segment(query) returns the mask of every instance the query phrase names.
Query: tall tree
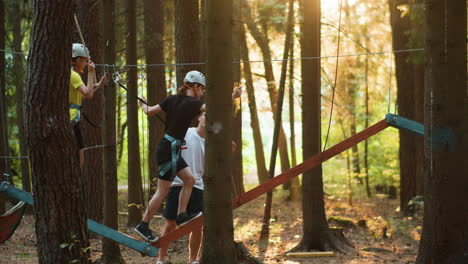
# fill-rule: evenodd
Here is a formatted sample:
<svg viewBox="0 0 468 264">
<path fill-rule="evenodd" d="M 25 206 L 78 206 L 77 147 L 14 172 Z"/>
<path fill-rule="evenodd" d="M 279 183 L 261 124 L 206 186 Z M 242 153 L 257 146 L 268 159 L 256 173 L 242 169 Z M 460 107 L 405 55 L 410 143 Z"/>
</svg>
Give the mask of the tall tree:
<svg viewBox="0 0 468 264">
<path fill-rule="evenodd" d="M 270 157 L 269 178 L 274 178 L 279 137 L 280 126 L 282 118 L 282 110 L 284 98 L 285 85 L 286 81 L 286 76 L 288 61 L 289 50 L 291 49 L 291 43 L 293 27 L 294 9 L 294 0 L 289 0 L 288 16 L 286 28 L 286 36 L 283 54 L 283 58 L 281 72 L 279 91 L 278 96 L 278 100 L 276 103 L 276 109 L 274 109 L 275 113 L 272 149 Z M 260 235 L 260 239 L 265 239 L 269 237 L 269 225 L 271 216 L 272 198 L 272 191 L 267 193 L 264 210 L 264 214 L 261 232 Z"/>
<path fill-rule="evenodd" d="M 400 146 L 399 150 L 400 162 L 400 207 L 402 212 L 406 215 L 412 214 L 408 203 L 416 194 L 417 189 L 416 180 L 416 156 L 415 141 L 417 136 L 405 130 L 399 130 L 400 138 Z M 411 62 L 411 54 L 407 53 L 395 53 L 395 66 L 397 85 L 397 100 L 399 115 L 410 119 L 414 119 L 415 113 L 414 100 L 415 96 L 413 66 Z M 409 13 L 404 11 L 401 7 L 403 5 L 409 8 L 409 0 L 403 1 L 389 0 L 390 14 L 391 19 L 393 50 L 400 50 L 410 48 L 410 37 L 409 33 L 411 29 L 410 17 Z"/>
<path fill-rule="evenodd" d="M 268 86 L 268 90 L 272 112 L 275 113 L 277 98 L 277 93 L 278 93 L 271 60 L 272 60 L 271 50 L 269 44 L 269 39 L 267 33 L 260 30 L 255 22 L 252 17 L 250 6 L 246 0 L 242 0 L 242 8 L 245 12 L 243 13 L 249 30 L 251 34 L 257 43 L 261 51 L 264 61 L 265 75 L 265 79 Z M 290 168 L 289 158 L 287 148 L 286 137 L 282 126 L 282 124 L 280 128 L 279 145 L 279 151 L 281 162 L 281 170 L 284 171 Z"/>
<path fill-rule="evenodd" d="M 0 156 L 8 156 L 8 144 L 6 112 L 5 99 L 6 94 L 5 81 L 5 57 L 3 54 L 0 58 L 0 122 Z M 4 0 L 0 0 L 0 32 L 1 36 L 0 43 L 0 49 L 5 50 L 5 5 Z M 9 168 L 9 163 L 7 158 L 3 158 L 0 163 L 0 180 L 8 180 L 3 177 Z M 5 199 L 0 199 L 0 214 L 3 214 L 5 211 Z M 0 196 L 2 198 L 5 196 Z"/>
<path fill-rule="evenodd" d="M 30 153 L 31 168 L 33 175 L 33 189 L 35 197 L 35 225 L 39 263 L 43 264 L 70 263 L 74 262 L 83 263 L 89 263 L 89 245 L 87 231 L 85 209 L 83 202 L 85 198 L 82 178 L 80 177 L 78 151 L 72 132 L 68 110 L 68 88 L 70 84 L 70 62 L 72 41 L 73 15 L 73 1 L 44 1 L 34 0 L 33 4 L 34 14 L 31 38 L 31 45 L 28 58 L 29 62 L 24 105 L 29 107 L 25 108 L 26 131 Z"/>
<path fill-rule="evenodd" d="M 142 213 L 142 180 L 140 166 L 139 138 L 138 123 L 137 88 L 137 67 L 129 67 L 127 73 L 127 86 L 128 90 L 127 95 L 127 113 L 128 135 L 128 202 L 129 208 L 128 225 L 135 226 L 141 221 Z M 127 65 L 137 65 L 137 44 L 136 11 L 136 1 L 130 0 L 126 1 L 127 24 L 126 47 L 127 59 L 126 61 Z"/>
<path fill-rule="evenodd" d="M 232 174 L 234 185 L 234 190 L 233 195 L 236 196 L 244 192 L 243 179 L 242 145 L 242 108 L 241 99 L 235 101 L 232 112 L 233 114 L 233 124 L 232 126 L 233 136 L 232 140 L 236 143 L 237 147 L 236 151 L 233 154 Z M 233 73 L 232 77 L 235 83 L 240 82 L 241 76 L 241 69 L 240 60 L 240 48 L 241 28 L 244 25 L 241 23 L 240 0 L 233 0 L 233 19 L 232 42 L 232 52 L 233 62 L 237 62 L 233 66 Z"/>
<path fill-rule="evenodd" d="M 164 7 L 164 0 L 144 0 L 144 26 L 145 30 L 144 39 L 146 64 L 164 64 Z M 156 189 L 156 182 L 158 170 L 156 160 L 156 146 L 163 136 L 165 128 L 164 124 L 154 116 L 148 116 L 149 130 L 148 163 L 149 172 L 148 172 L 151 188 L 149 200 Z M 162 101 L 167 95 L 165 80 L 165 67 L 147 67 L 147 92 L 149 105 L 154 105 Z"/>
<path fill-rule="evenodd" d="M 418 255 L 416 263 L 468 263 L 468 203 L 460 197 L 466 197 L 466 191 L 468 187 L 468 168 L 465 163 L 468 155 L 468 109 L 466 49 L 467 21 L 467 4 L 465 0 L 446 1 L 426 0 L 425 5 L 426 12 L 425 23 L 426 80 L 425 105 L 425 148 L 426 164 L 423 229 Z"/>
<path fill-rule="evenodd" d="M 86 201 L 88 218 L 92 219 L 98 222 L 102 222 L 103 216 L 103 193 L 102 148 L 91 148 L 84 151 L 85 159 L 84 165 L 82 169 L 82 177 L 84 177 L 86 188 L 86 195 L 88 198 Z M 91 60 L 96 63 L 102 63 L 102 56 L 100 26 L 100 12 L 101 5 L 92 0 L 85 0 L 81 1 L 77 1 L 77 16 L 79 23 L 79 30 L 83 36 L 85 44 L 90 51 Z M 101 130 L 103 107 L 103 88 L 95 92 L 92 99 L 84 99 L 82 103 L 82 116 L 84 117 L 80 122 L 80 127 L 82 131 L 84 142 L 86 146 L 97 146 L 102 145 Z M 103 73 L 100 66 L 95 71 L 98 78 Z M 81 42 L 78 37 L 77 42 Z"/>
<path fill-rule="evenodd" d="M 27 157 L 28 153 L 26 145 L 26 141 L 24 123 L 23 106 L 22 102 L 24 93 L 24 61 L 25 59 L 23 54 L 13 53 L 14 73 L 14 79 L 16 90 L 16 108 L 19 142 L 20 156 Z M 13 50 L 16 52 L 22 53 L 22 49 L 23 37 L 21 24 L 22 22 L 22 16 L 17 14 L 23 14 L 24 3 L 23 5 L 20 1 L 11 1 L 11 13 L 13 37 Z M 31 192 L 31 182 L 28 159 L 21 158 L 20 164 L 21 168 L 22 189 L 28 192 Z"/>
<path fill-rule="evenodd" d="M 244 75 L 246 82 L 246 89 L 248 98 L 248 102 L 250 113 L 251 126 L 252 130 L 254 143 L 255 153 L 255 158 L 258 177 L 259 183 L 262 183 L 268 180 L 268 172 L 266 167 L 262 136 L 260 132 L 260 126 L 255 96 L 254 87 L 252 76 L 249 54 L 248 48 L 246 40 L 246 33 L 243 25 L 241 29 L 242 33 L 241 38 L 241 52 L 242 60 L 246 63 L 243 63 L 243 67 Z"/>
<path fill-rule="evenodd" d="M 200 61 L 199 16 L 199 0 L 175 0 L 175 28 L 176 50 L 176 59 L 177 63 L 199 63 Z M 176 70 L 177 82 L 178 87 L 183 84 L 183 79 L 186 73 L 191 70 L 201 70 L 201 65 L 178 65 Z"/>
<path fill-rule="evenodd" d="M 209 0 L 207 7 L 207 14 L 208 22 L 207 26 L 208 50 L 207 73 L 209 80 L 207 89 L 209 90 L 206 96 L 207 102 L 206 127 L 207 131 L 206 148 L 205 198 L 204 207 L 206 212 L 204 226 L 202 263 L 208 264 L 213 263 L 237 263 L 237 257 L 235 253 L 233 234 L 233 212 L 231 196 L 232 186 L 230 178 L 231 169 L 232 109 L 232 26 L 232 0 Z"/>
<path fill-rule="evenodd" d="M 301 242 L 292 250 L 297 251 L 325 250 L 336 249 L 342 251 L 347 251 L 346 245 L 340 240 L 334 237 L 328 226 L 325 213 L 322 173 L 322 167 L 319 166 L 303 174 L 302 184 L 303 192 L 302 209 L 303 207 L 303 236 Z M 320 59 L 314 60 L 302 60 L 301 74 L 302 76 L 302 94 L 303 99 L 302 103 L 303 137 L 303 159 L 305 160 L 321 152 L 320 99 Z M 302 0 L 302 15 L 303 19 L 301 37 L 301 57 L 320 57 L 320 0 Z"/>
<path fill-rule="evenodd" d="M 103 91 L 105 99 L 104 114 L 104 121 L 102 129 L 102 144 L 106 146 L 103 150 L 103 177 L 104 181 L 103 188 L 103 220 L 105 225 L 113 229 L 118 230 L 119 226 L 118 215 L 118 195 L 117 164 L 116 112 L 116 87 L 113 81 L 109 81 Z M 115 65 L 115 21 L 114 16 L 115 4 L 114 0 L 103 0 L 102 5 L 102 33 L 103 43 L 106 43 L 103 53 L 103 63 L 111 65 Z M 103 263 L 108 264 L 126 263 L 122 260 L 119 244 L 107 238 L 103 237 L 102 241 Z M 108 74 L 113 74 L 113 69 L 109 68 Z"/>
</svg>

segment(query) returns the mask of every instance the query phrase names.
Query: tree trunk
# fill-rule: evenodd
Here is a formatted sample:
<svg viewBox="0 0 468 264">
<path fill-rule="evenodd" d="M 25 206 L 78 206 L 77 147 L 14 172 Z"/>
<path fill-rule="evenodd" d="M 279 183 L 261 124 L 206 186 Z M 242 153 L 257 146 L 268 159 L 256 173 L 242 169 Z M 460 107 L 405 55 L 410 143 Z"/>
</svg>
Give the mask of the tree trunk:
<svg viewBox="0 0 468 264">
<path fill-rule="evenodd" d="M 135 226 L 141 221 L 142 215 L 142 180 L 140 166 L 139 135 L 137 96 L 137 67 L 129 67 L 127 73 L 127 102 L 128 144 L 128 204 L 129 208 L 128 223 L 129 226 Z M 136 2 L 132 0 L 127 0 L 126 4 L 127 10 L 127 37 L 126 44 L 127 60 L 126 65 L 137 65 L 137 46 L 136 11 Z"/>
<path fill-rule="evenodd" d="M 231 152 L 232 126 L 232 100 L 231 96 L 232 92 L 232 0 L 217 0 L 208 2 L 207 9 L 207 19 L 208 55 L 207 74 L 209 78 L 206 97 L 208 109 L 206 116 L 207 132 L 206 151 L 205 196 L 204 207 L 206 212 L 204 221 L 203 250 L 201 262 L 206 264 L 217 263 L 222 263 L 226 264 L 237 263 L 233 234 L 233 212 L 231 196 L 232 186 L 230 177 L 232 156 Z"/>
<path fill-rule="evenodd" d="M 243 69 L 246 82 L 246 88 L 248 99 L 248 104 L 250 112 L 251 125 L 253 136 L 255 151 L 255 156 L 258 179 L 260 184 L 268 180 L 268 172 L 266 168 L 264 151 L 263 146 L 262 140 L 262 136 L 260 132 L 260 128 L 257 108 L 253 83 L 251 68 L 248 50 L 246 39 L 246 33 L 244 27 L 242 27 L 241 40 L 241 52 L 242 60 L 247 63 L 243 63 Z"/>
<path fill-rule="evenodd" d="M 417 136 L 405 130 L 399 130 L 400 138 L 400 148 L 399 152 L 400 160 L 400 206 L 401 210 L 406 216 L 412 213 L 408 203 L 416 194 L 416 176 L 415 141 Z M 413 67 L 410 61 L 411 55 L 408 53 L 395 53 L 395 65 L 397 85 L 397 102 L 399 115 L 410 119 L 414 119 L 414 102 L 415 94 L 413 77 L 414 79 Z M 411 28 L 409 14 L 403 15 L 402 10 L 397 7 L 402 4 L 408 5 L 409 1 L 403 1 L 389 0 L 392 31 L 393 49 L 397 50 L 409 48 L 409 37 L 408 33 Z"/>
<path fill-rule="evenodd" d="M 176 63 L 200 63 L 199 15 L 199 0 L 175 0 L 175 28 L 176 50 Z M 176 70 L 177 82 L 178 87 L 182 86 L 185 75 L 188 71 L 195 70 L 201 70 L 201 65 L 178 65 Z"/>
<path fill-rule="evenodd" d="M 325 213 L 322 174 L 322 168 L 319 166 L 305 173 L 302 180 L 303 196 L 302 204 L 303 210 L 303 236 L 302 240 L 292 251 L 305 251 L 318 250 L 323 251 L 333 249 L 343 251 L 347 250 L 346 244 L 334 237 L 328 226 Z M 303 82 L 302 87 L 303 100 L 302 104 L 303 136 L 303 156 L 304 160 L 321 152 L 320 113 L 320 59 L 315 60 L 303 60 L 301 73 Z M 301 40 L 301 57 L 320 57 L 320 0 L 302 0 L 303 12 L 303 18 Z"/>
<path fill-rule="evenodd" d="M 369 92 L 369 58 L 370 57 L 366 56 L 365 65 L 365 124 L 365 128 L 369 127 L 369 120 L 370 116 L 369 107 L 369 99 L 370 101 Z M 369 169 L 369 161 L 368 140 L 366 140 L 364 146 L 364 165 L 365 181 L 366 193 L 368 198 L 371 198 L 372 194 L 370 188 L 370 183 L 369 185 L 370 180 Z M 368 45 L 368 39 L 366 36 L 366 48 Z M 367 29 L 366 32 L 367 34 Z"/>
<path fill-rule="evenodd" d="M 468 186 L 466 159 L 468 155 L 468 123 L 467 119 L 468 111 L 466 48 L 467 18 L 467 4 L 465 0 L 451 1 L 444 1 L 426 0 L 425 5 L 426 14 L 425 21 L 426 82 L 425 125 L 425 146 L 426 164 L 423 231 L 416 263 L 430 264 L 435 263 L 468 263 L 468 204 L 465 199 Z M 435 140 L 445 140 L 442 143 Z"/>
<path fill-rule="evenodd" d="M 234 184 L 233 188 L 234 188 L 233 196 L 237 196 L 244 192 L 243 179 L 242 147 L 242 110 L 241 97 L 233 102 L 233 122 L 232 126 L 233 136 L 232 140 L 236 143 L 237 147 L 235 152 L 233 153 L 232 174 Z M 233 66 L 233 73 L 232 77 L 235 83 L 239 84 L 241 79 L 240 72 L 240 63 L 240 48 L 241 28 L 243 24 L 237 21 L 241 21 L 240 4 L 240 0 L 233 0 L 233 15 L 232 46 L 232 52 L 233 62 L 237 62 Z"/>
<path fill-rule="evenodd" d="M 145 35 L 144 39 L 145 47 L 146 64 L 164 64 L 164 0 L 144 0 Z M 149 179 L 151 187 L 148 198 L 150 200 L 156 188 L 158 169 L 156 159 L 156 147 L 158 143 L 164 135 L 165 126 L 156 116 L 148 117 L 149 130 L 148 157 Z M 149 105 L 154 105 L 160 102 L 167 97 L 165 74 L 165 67 L 147 67 L 147 92 Z"/>
<path fill-rule="evenodd" d="M 5 96 L 6 98 L 5 75 L 5 55 L 1 56 L 0 57 L 0 116 L 1 120 L 0 125 L 0 156 L 9 156 L 8 152 L 9 148 L 8 146 L 7 123 L 6 114 L 7 108 L 5 104 L 6 103 Z M 2 0 L 0 3 L 0 36 L 4 36 L 0 40 L 0 49 L 5 50 L 5 2 Z M 9 167 L 9 158 L 3 158 L 0 163 L 0 180 L 7 180 L 3 174 L 8 173 Z M 0 215 L 6 211 L 5 200 L 6 196 L 0 193 Z"/>
<path fill-rule="evenodd" d="M 37 247 L 39 263 L 43 264 L 70 263 L 74 261 L 80 263 L 89 263 L 89 248 L 84 201 L 85 196 L 83 181 L 80 176 L 78 150 L 72 131 L 68 110 L 68 88 L 70 84 L 70 59 L 72 42 L 73 14 L 73 1 L 37 1 L 33 1 L 34 15 L 29 55 L 28 78 L 26 88 L 24 105 L 29 106 L 25 108 L 26 127 L 33 179 L 33 188 L 35 199 L 35 225 L 37 240 Z"/>
<path fill-rule="evenodd" d="M 288 21 L 286 29 L 286 34 L 281 72 L 279 89 L 278 100 L 276 104 L 275 113 L 273 137 L 272 147 L 270 159 L 269 178 L 273 178 L 275 174 L 276 159 L 278 146 L 280 125 L 281 124 L 282 110 L 284 98 L 284 94 L 289 51 L 291 47 L 291 41 L 293 28 L 294 8 L 294 0 L 289 0 Z M 262 224 L 262 228 L 260 234 L 260 239 L 267 239 L 269 236 L 269 225 L 271 216 L 272 198 L 272 191 L 267 193 L 267 195 L 264 210 L 264 215 Z"/>
<path fill-rule="evenodd" d="M 86 202 L 88 218 L 98 222 L 102 222 L 103 216 L 102 207 L 103 209 L 103 197 L 102 147 L 84 150 L 85 160 L 82 170 L 82 176 L 85 182 Z M 96 63 L 100 63 L 102 59 L 100 28 L 100 22 L 99 17 L 101 5 L 96 5 L 94 0 L 77 1 L 77 16 L 85 44 L 90 52 L 91 60 Z M 102 116 L 103 88 L 95 92 L 92 99 L 84 99 L 82 103 L 82 115 L 83 117 L 80 121 L 80 127 L 82 131 L 84 142 L 86 147 L 102 145 L 101 132 Z M 96 72 L 97 82 L 102 74 L 102 67 L 96 67 Z M 81 42 L 79 38 L 75 42 Z"/>
<path fill-rule="evenodd" d="M 291 60 L 290 59 L 289 76 L 289 113 L 290 131 L 291 157 L 292 167 L 295 167 L 297 165 L 296 150 L 296 144 L 295 137 L 296 139 L 295 124 L 295 105 L 294 97 L 295 93 L 294 82 L 294 36 L 293 34 L 290 52 L 290 56 Z M 298 178 L 294 178 L 291 182 L 290 191 L 290 201 L 300 201 L 302 197 L 301 194 L 301 188 L 300 183 Z"/>
<path fill-rule="evenodd" d="M 424 57 L 424 53 L 413 53 L 411 61 L 413 65 L 414 95 L 414 120 L 424 124 Z M 412 48 L 421 47 L 424 45 L 424 37 L 419 33 L 424 32 L 424 0 L 413 0 L 410 9 L 410 13 L 413 18 L 411 27 L 412 27 L 413 42 Z M 415 146 L 416 172 L 416 195 L 423 195 L 424 187 L 424 141 L 422 137 L 416 137 L 414 142 Z M 421 16 L 417 14 L 423 14 Z"/>
<path fill-rule="evenodd" d="M 246 0 L 242 0 L 243 8 L 245 11 L 244 17 L 246 20 L 247 25 L 252 36 L 253 36 L 261 50 L 264 61 L 265 73 L 265 78 L 267 83 L 271 106 L 273 113 L 275 113 L 277 97 L 277 90 L 271 60 L 271 51 L 269 45 L 269 40 L 266 32 L 261 32 L 253 20 L 250 13 L 250 9 L 249 5 Z M 289 158 L 287 148 L 286 137 L 283 129 L 281 124 L 280 128 L 279 145 L 279 151 L 281 162 L 281 171 L 287 171 L 290 167 Z"/>
<path fill-rule="evenodd" d="M 24 56 L 21 54 L 13 54 L 14 70 L 14 80 L 16 88 L 16 110 L 19 141 L 20 157 L 27 157 L 28 155 L 24 124 L 23 105 L 22 103 L 24 91 L 24 74 L 25 70 L 24 63 Z M 22 17 L 17 15 L 12 15 L 13 31 L 13 51 L 22 53 L 22 46 L 23 38 L 21 28 Z M 31 182 L 28 159 L 24 158 L 20 159 L 21 172 L 22 188 L 24 191 L 31 192 Z M 11 4 L 11 8 L 12 14 L 22 14 L 22 7 L 20 1 L 13 1 Z"/>
<path fill-rule="evenodd" d="M 103 204 L 104 208 L 103 217 L 104 225 L 116 230 L 119 228 L 118 213 L 118 193 L 117 170 L 116 111 L 116 98 L 117 94 L 114 82 L 110 80 L 104 88 L 104 97 L 106 98 L 104 108 L 104 121 L 102 129 L 102 138 L 103 144 L 107 146 L 103 150 L 103 173 L 104 179 L 103 190 Z M 103 63 L 111 65 L 115 64 L 115 36 L 114 29 L 115 25 L 114 12 L 115 4 L 114 0 L 104 0 L 102 4 L 102 29 L 103 43 L 107 43 L 103 52 Z M 116 264 L 125 263 L 122 259 L 119 244 L 105 237 L 102 240 L 102 248 L 103 254 L 102 259 L 104 264 Z M 109 68 L 109 74 L 113 74 L 113 69 Z"/>
</svg>

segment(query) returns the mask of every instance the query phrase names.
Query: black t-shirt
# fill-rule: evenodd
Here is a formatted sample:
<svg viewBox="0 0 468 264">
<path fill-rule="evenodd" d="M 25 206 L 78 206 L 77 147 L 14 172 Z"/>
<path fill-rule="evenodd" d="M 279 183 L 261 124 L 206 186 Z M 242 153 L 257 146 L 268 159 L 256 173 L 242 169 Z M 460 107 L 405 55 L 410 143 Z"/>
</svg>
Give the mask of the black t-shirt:
<svg viewBox="0 0 468 264">
<path fill-rule="evenodd" d="M 166 122 L 166 133 L 175 138 L 181 140 L 183 140 L 192 120 L 196 115 L 200 113 L 200 109 L 203 104 L 202 100 L 189 96 L 170 95 L 159 104 L 161 108 L 165 111 L 167 115 Z"/>
</svg>

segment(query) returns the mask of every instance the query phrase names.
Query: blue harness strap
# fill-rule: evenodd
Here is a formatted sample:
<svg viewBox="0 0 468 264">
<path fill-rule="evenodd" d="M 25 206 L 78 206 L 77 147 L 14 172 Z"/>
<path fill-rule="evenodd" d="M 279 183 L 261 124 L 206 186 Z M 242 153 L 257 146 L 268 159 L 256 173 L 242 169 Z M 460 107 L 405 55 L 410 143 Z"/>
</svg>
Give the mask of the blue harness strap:
<svg viewBox="0 0 468 264">
<path fill-rule="evenodd" d="M 164 138 L 166 138 L 170 143 L 171 141 L 171 161 L 165 162 L 167 163 L 162 164 L 160 169 L 159 174 L 161 177 L 170 169 L 172 169 L 172 178 L 174 178 L 176 174 L 177 165 L 177 161 L 180 156 L 180 148 L 183 144 L 184 142 L 180 140 L 178 140 L 171 136 L 165 133 Z M 179 150 L 177 150 L 177 147 L 179 147 Z"/>
<path fill-rule="evenodd" d="M 75 109 L 77 110 L 76 113 L 75 117 L 72 120 L 73 123 L 78 123 L 79 120 L 80 122 L 80 116 L 81 106 L 76 104 L 71 103 L 70 105 L 69 103 L 69 108 L 71 109 Z"/>
</svg>

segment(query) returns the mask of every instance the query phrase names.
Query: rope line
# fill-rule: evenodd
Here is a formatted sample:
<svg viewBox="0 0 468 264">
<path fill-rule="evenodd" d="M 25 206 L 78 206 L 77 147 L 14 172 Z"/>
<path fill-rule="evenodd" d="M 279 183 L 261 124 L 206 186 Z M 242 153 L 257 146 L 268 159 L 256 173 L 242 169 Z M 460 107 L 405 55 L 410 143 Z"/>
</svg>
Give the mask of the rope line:
<svg viewBox="0 0 468 264">
<path fill-rule="evenodd" d="M 358 56 L 379 55 L 392 53 L 396 53 L 415 52 L 424 51 L 424 48 L 415 48 L 413 49 L 407 49 L 388 51 L 375 52 L 361 53 L 334 55 L 315 57 L 308 57 L 288 58 L 287 61 L 292 61 L 316 59 L 323 59 L 347 57 Z M 152 67 L 175 66 L 186 66 L 205 65 L 208 63 L 202 62 L 196 63 L 180 63 L 158 64 L 138 64 L 134 65 L 100 64 L 95 64 L 96 66 L 105 67 Z M 231 63 L 243 63 L 241 64 L 250 63 L 277 62 L 281 62 L 285 59 L 273 59 L 269 60 L 259 60 L 239 61 L 235 61 Z M 5 52 L 24 55 L 27 56 L 28 54 L 13 51 L 9 50 L 0 49 L 0 52 Z"/>
<path fill-rule="evenodd" d="M 0 159 L 27 159 L 30 157 L 26 156 L 0 156 Z"/>
</svg>

